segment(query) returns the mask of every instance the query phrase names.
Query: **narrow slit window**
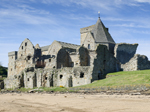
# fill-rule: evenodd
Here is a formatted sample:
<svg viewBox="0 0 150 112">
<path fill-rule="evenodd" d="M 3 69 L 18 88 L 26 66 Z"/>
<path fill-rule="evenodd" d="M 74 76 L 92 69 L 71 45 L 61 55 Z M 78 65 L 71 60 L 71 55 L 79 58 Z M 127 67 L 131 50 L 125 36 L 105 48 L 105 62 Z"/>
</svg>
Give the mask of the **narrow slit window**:
<svg viewBox="0 0 150 112">
<path fill-rule="evenodd" d="M 90 49 L 90 44 L 88 44 L 88 49 Z"/>
</svg>

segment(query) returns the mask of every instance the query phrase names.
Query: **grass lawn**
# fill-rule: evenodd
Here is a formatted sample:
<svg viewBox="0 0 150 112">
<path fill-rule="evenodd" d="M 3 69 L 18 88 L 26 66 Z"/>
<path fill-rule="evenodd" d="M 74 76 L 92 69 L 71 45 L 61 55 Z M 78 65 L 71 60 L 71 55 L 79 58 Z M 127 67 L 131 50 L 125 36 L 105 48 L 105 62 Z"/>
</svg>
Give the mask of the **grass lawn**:
<svg viewBox="0 0 150 112">
<path fill-rule="evenodd" d="M 111 73 L 107 74 L 108 76 L 112 76 L 114 77 L 110 77 L 102 80 L 95 81 L 92 83 L 87 85 L 79 86 L 82 87 L 89 87 L 87 88 L 93 87 L 108 86 L 117 86 L 132 85 L 139 85 L 146 84 L 150 84 L 150 70 L 141 70 L 137 71 L 126 71 Z"/>
</svg>

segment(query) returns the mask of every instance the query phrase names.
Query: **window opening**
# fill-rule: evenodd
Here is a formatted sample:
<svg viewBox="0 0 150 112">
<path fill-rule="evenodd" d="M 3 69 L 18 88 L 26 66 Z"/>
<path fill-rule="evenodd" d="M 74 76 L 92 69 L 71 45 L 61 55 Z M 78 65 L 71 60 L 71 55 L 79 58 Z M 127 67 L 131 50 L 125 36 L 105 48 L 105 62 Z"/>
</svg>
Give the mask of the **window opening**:
<svg viewBox="0 0 150 112">
<path fill-rule="evenodd" d="M 84 77 L 84 73 L 81 72 L 80 74 L 80 78 L 83 78 Z"/>
<path fill-rule="evenodd" d="M 30 60 L 31 56 L 28 56 L 27 59 Z"/>
<path fill-rule="evenodd" d="M 25 46 L 27 46 L 27 43 L 25 43 Z"/>
<path fill-rule="evenodd" d="M 49 59 L 49 62 L 51 62 L 51 59 Z"/>
<path fill-rule="evenodd" d="M 73 63 L 72 61 L 71 66 L 74 67 L 74 62 Z"/>
<path fill-rule="evenodd" d="M 45 80 L 47 80 L 47 77 L 45 77 Z"/>
<path fill-rule="evenodd" d="M 23 50 L 23 45 L 22 48 Z"/>
<path fill-rule="evenodd" d="M 63 77 L 63 75 L 60 75 L 60 79 L 64 78 Z"/>
<path fill-rule="evenodd" d="M 88 49 L 90 49 L 90 44 L 88 44 Z"/>
</svg>

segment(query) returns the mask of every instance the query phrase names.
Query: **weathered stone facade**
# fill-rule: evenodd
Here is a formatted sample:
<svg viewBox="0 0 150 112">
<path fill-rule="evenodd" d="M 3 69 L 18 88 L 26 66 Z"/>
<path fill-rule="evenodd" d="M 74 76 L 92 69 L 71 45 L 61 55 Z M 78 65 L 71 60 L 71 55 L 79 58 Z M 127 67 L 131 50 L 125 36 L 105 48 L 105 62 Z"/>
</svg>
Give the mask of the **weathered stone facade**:
<svg viewBox="0 0 150 112">
<path fill-rule="evenodd" d="M 21 44 L 18 51 L 8 53 L 9 58 L 8 71 L 8 78 L 4 80 L 5 88 L 17 88 L 24 87 L 28 88 L 39 87 L 43 87 L 60 86 L 69 87 L 78 86 L 91 83 L 93 81 L 105 78 L 106 74 L 108 73 L 120 71 L 121 69 L 125 71 L 135 70 L 148 69 L 150 68 L 150 63 L 146 56 L 135 55 L 136 49 L 138 44 L 125 44 L 127 43 L 116 44 L 111 36 L 108 31 L 108 28 L 105 27 L 99 17 L 96 24 L 91 26 L 80 29 L 81 37 L 81 45 L 77 45 L 58 41 L 54 41 L 51 45 L 40 47 L 38 44 L 34 46 L 29 39 L 25 39 Z"/>
<path fill-rule="evenodd" d="M 138 44 L 136 44 L 138 43 L 134 44 L 121 43 L 117 44 L 116 44 L 114 49 L 114 53 L 116 54 L 114 54 L 116 58 L 120 61 L 121 64 L 125 64 L 125 63 L 129 62 L 130 59 L 135 55 Z"/>
<path fill-rule="evenodd" d="M 148 61 L 148 58 L 144 55 L 135 54 L 133 58 L 129 59 L 131 60 L 125 64 L 122 64 L 121 67 L 124 71 L 132 71 L 141 70 L 150 69 L 150 61 Z"/>
</svg>

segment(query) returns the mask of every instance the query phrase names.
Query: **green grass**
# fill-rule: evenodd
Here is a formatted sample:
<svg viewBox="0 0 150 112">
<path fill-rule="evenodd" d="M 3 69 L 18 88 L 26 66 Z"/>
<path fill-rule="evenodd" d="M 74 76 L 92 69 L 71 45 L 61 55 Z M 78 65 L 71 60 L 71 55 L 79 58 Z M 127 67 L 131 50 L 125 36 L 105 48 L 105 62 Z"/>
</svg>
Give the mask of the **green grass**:
<svg viewBox="0 0 150 112">
<path fill-rule="evenodd" d="M 142 70 L 138 71 L 134 71 L 120 72 L 110 73 L 106 75 L 111 76 L 115 75 L 114 77 L 110 77 L 105 79 L 96 81 L 90 84 L 81 86 L 79 87 L 85 87 L 90 88 L 104 86 L 118 86 L 133 85 L 137 85 L 150 84 L 150 70 Z"/>
</svg>

